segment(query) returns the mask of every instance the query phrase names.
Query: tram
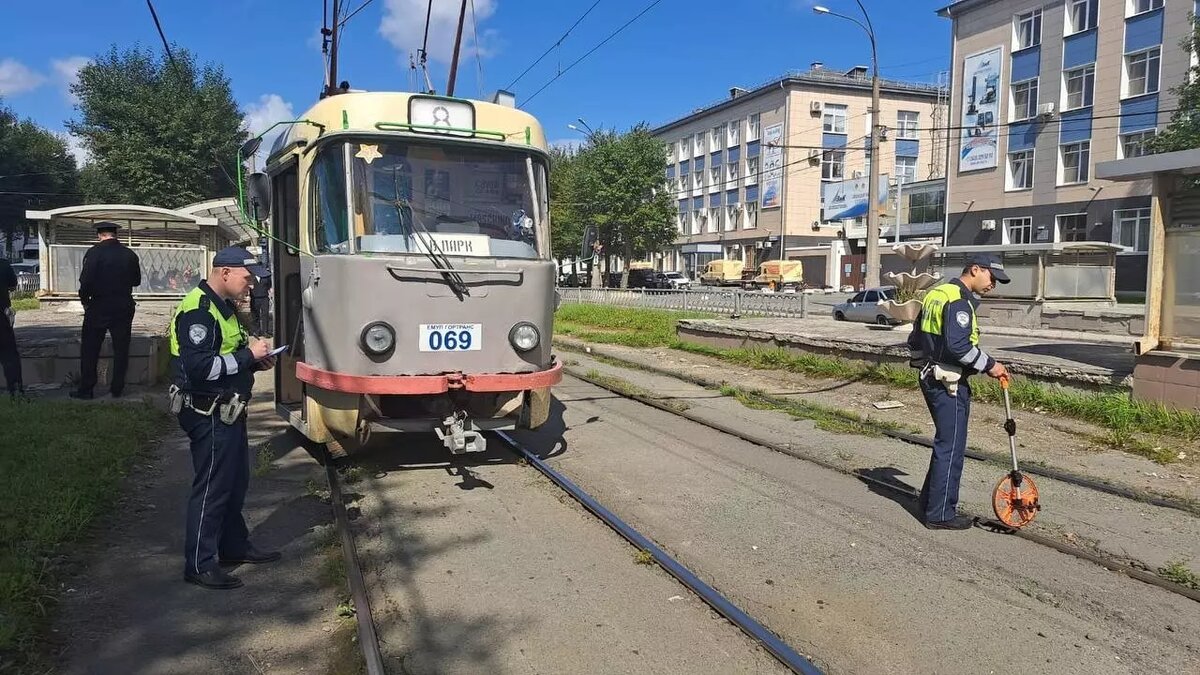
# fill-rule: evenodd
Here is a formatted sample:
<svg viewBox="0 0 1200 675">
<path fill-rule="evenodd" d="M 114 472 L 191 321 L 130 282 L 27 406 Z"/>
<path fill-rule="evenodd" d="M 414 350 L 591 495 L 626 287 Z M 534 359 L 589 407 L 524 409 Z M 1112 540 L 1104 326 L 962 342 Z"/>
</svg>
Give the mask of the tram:
<svg viewBox="0 0 1200 675">
<path fill-rule="evenodd" d="M 561 380 L 561 365 L 551 353 L 556 271 L 551 252 L 548 195 L 549 158 L 544 133 L 536 118 L 499 99 L 493 102 L 398 92 L 349 92 L 323 98 L 283 130 L 271 148 L 263 171 L 248 175 L 245 194 L 247 214 L 271 224 L 275 343 L 286 348 L 275 367 L 275 404 L 280 415 L 312 441 L 325 444 L 335 458 L 352 452 L 377 431 L 434 433 L 453 454 L 485 450 L 484 431 L 539 427 L 548 419 L 551 387 Z M 242 148 L 243 157 L 257 151 L 256 138 Z"/>
</svg>

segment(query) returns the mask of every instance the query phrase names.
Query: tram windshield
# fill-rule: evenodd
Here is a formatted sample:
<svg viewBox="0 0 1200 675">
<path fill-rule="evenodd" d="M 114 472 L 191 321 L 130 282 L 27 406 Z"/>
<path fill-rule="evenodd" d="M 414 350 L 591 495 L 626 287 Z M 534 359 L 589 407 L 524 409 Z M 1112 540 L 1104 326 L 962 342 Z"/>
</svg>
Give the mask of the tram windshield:
<svg viewBox="0 0 1200 675">
<path fill-rule="evenodd" d="M 374 141 L 337 144 L 321 150 L 312 171 L 312 196 L 315 245 L 318 251 L 334 253 L 427 253 L 432 249 L 448 255 L 539 258 L 540 213 L 544 213 L 546 176 L 544 163 L 527 153 L 513 150 L 473 147 L 469 145 Z"/>
</svg>

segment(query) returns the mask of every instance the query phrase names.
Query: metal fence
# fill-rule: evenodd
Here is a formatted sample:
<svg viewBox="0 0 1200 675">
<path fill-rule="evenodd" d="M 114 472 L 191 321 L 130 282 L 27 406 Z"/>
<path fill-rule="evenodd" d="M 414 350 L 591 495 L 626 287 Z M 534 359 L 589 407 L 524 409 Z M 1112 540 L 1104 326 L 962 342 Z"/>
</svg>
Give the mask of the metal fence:
<svg viewBox="0 0 1200 675">
<path fill-rule="evenodd" d="M 587 288 L 558 288 L 562 302 L 568 302 L 685 311 L 697 311 L 744 316 L 767 316 L 807 318 L 810 305 L 808 295 L 796 293 L 768 293 L 718 289 L 683 290 Z"/>
<path fill-rule="evenodd" d="M 17 275 L 17 293 L 35 293 L 39 290 L 40 284 L 40 275 L 32 273 L 21 273 Z"/>
</svg>

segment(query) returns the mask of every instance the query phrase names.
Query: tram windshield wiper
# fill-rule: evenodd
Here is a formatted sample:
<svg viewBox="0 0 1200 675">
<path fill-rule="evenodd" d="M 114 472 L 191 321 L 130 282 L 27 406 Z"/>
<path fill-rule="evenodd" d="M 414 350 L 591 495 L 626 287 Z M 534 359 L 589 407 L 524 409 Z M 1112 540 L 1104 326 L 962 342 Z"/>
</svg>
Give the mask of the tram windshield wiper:
<svg viewBox="0 0 1200 675">
<path fill-rule="evenodd" d="M 401 227 L 409 237 L 420 240 L 422 251 L 435 267 L 441 271 L 448 284 L 460 300 L 470 295 L 469 289 L 460 275 L 454 271 L 453 266 L 422 221 L 416 214 L 416 210 L 410 202 L 402 197 L 396 170 L 393 167 L 394 199 L 388 200 L 395 210 Z M 375 197 L 382 198 L 382 194 L 372 193 Z M 408 213 L 406 219 L 405 214 L 406 208 Z"/>
</svg>

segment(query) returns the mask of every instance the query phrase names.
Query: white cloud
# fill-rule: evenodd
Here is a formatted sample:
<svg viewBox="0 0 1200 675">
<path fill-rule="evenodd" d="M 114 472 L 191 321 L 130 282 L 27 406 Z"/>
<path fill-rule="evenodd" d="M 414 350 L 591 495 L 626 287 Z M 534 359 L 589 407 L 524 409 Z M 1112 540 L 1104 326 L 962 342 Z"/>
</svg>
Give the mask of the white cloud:
<svg viewBox="0 0 1200 675">
<path fill-rule="evenodd" d="M 68 152 L 75 158 L 76 166 L 80 168 L 91 163 L 91 156 L 83 144 L 82 139 L 67 132 L 54 132 L 66 145 Z"/>
<path fill-rule="evenodd" d="M 0 60 L 0 95 L 9 96 L 26 92 L 38 88 L 46 81 L 46 77 L 32 70 L 23 64 L 11 58 Z"/>
<path fill-rule="evenodd" d="M 81 56 L 72 56 L 64 59 L 59 59 L 52 61 L 52 67 L 56 74 L 60 83 L 63 87 L 65 96 L 73 103 L 77 102 L 77 97 L 71 93 L 70 88 L 78 79 L 79 71 L 91 62 L 89 58 Z"/>
<path fill-rule="evenodd" d="M 424 39 L 425 17 L 428 7 L 427 0 L 387 0 L 379 30 L 382 36 L 399 51 L 406 63 L 409 52 L 414 53 L 421 48 Z M 458 2 L 434 2 L 429 23 L 429 59 L 448 64 L 452 56 L 460 6 Z M 487 46 L 497 44 L 498 33 L 494 30 L 486 30 L 481 25 L 496 12 L 496 0 L 474 0 L 474 10 L 481 44 L 475 45 L 472 33 L 470 9 L 466 15 L 460 59 L 460 69 L 463 60 L 474 57 L 476 51 L 484 59 L 495 52 Z"/>
<path fill-rule="evenodd" d="M 260 96 L 258 102 L 247 107 L 247 111 L 243 119 L 243 128 L 254 135 L 261 133 L 275 123 L 295 118 L 292 104 L 282 99 L 280 95 L 271 93 Z M 286 127 L 278 127 L 265 137 L 256 156 L 265 157 L 278 134 L 286 131 Z"/>
</svg>

